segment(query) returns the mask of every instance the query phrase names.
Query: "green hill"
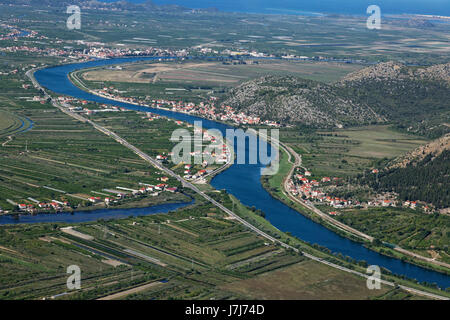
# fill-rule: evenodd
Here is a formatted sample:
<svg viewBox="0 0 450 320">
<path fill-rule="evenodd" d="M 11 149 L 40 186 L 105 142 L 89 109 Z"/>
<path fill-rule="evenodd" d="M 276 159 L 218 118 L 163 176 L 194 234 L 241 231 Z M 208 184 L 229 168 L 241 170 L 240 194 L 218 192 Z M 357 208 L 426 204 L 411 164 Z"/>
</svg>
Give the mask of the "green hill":
<svg viewBox="0 0 450 320">
<path fill-rule="evenodd" d="M 264 120 L 275 120 L 287 125 L 301 124 L 320 128 L 349 126 L 388 122 L 406 131 L 425 135 L 431 138 L 437 138 L 449 132 L 450 114 L 450 64 L 440 65 L 425 68 L 411 67 L 392 62 L 388 62 L 369 67 L 348 75 L 341 81 L 331 85 L 290 76 L 286 77 L 268 76 L 246 82 L 235 88 L 230 90 L 222 102 L 248 114 L 260 117 Z"/>
<path fill-rule="evenodd" d="M 393 191 L 398 193 L 401 200 L 409 200 L 413 201 L 418 200 L 433 204 L 437 208 L 442 209 L 450 207 L 450 134 L 442 138 L 418 149 L 394 161 L 391 165 L 379 171 L 378 175 L 372 174 L 366 174 L 365 177 L 359 176 L 358 181 L 362 184 L 366 184 L 378 192 L 385 191 Z"/>
</svg>

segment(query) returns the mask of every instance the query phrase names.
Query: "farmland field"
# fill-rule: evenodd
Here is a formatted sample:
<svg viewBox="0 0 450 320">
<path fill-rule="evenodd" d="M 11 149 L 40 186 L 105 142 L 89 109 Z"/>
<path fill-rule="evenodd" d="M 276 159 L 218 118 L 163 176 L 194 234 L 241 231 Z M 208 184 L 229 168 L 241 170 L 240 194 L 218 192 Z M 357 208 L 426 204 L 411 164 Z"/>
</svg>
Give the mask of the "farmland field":
<svg viewBox="0 0 450 320">
<path fill-rule="evenodd" d="M 225 285 L 224 288 L 236 293 L 248 296 L 254 299 L 271 300 L 313 300 L 342 299 L 345 295 L 345 299 L 366 299 L 384 294 L 391 289 L 385 287 L 375 292 L 368 289 L 364 280 L 352 275 L 342 274 L 331 268 L 313 261 L 305 261 L 283 269 L 264 274 L 254 278 L 235 282 Z"/>
<path fill-rule="evenodd" d="M 198 62 L 176 63 L 135 63 L 124 66 L 119 69 L 111 68 L 96 69 L 91 71 L 87 71 L 83 73 L 84 79 L 91 81 L 146 83 L 164 82 L 188 84 L 191 85 L 205 85 L 230 87 L 247 80 L 267 75 L 292 75 L 314 80 L 326 82 L 331 82 L 336 81 L 347 74 L 362 68 L 358 65 L 321 62 L 316 62 L 256 60 L 251 60 L 244 64 L 225 64 L 221 62 Z"/>
<path fill-rule="evenodd" d="M 207 213 L 215 211 L 199 201 L 194 208 L 186 209 L 166 215 L 80 224 L 75 227 L 76 232 L 62 232 L 63 224 L 28 226 L 26 232 L 21 232 L 22 226 L 8 226 L 1 229 L 0 254 L 2 275 L 1 279 L 0 294 L 3 298 L 36 298 L 56 296 L 66 290 L 65 283 L 66 273 L 62 266 L 77 264 L 83 271 L 83 290 L 67 295 L 61 295 L 62 299 L 96 298 L 124 291 L 164 279 L 169 280 L 154 286 L 145 286 L 143 290 L 131 290 L 128 294 L 118 295 L 122 298 L 159 298 L 166 299 L 172 297 L 185 298 L 188 293 L 193 298 L 209 297 L 236 298 L 240 296 L 215 288 L 219 283 L 236 281 L 252 275 L 233 270 L 236 260 L 240 262 L 239 267 L 244 267 L 249 259 L 262 261 L 273 255 L 277 255 L 277 266 L 262 269 L 267 271 L 304 260 L 301 256 L 290 254 L 271 245 L 267 245 L 258 237 L 236 222 L 223 219 L 223 215 L 218 212 L 214 217 L 207 217 Z M 16 276 L 11 278 L 9 270 L 15 269 Z M 228 242 L 232 243 L 232 247 L 221 244 Z M 57 261 L 53 258 L 47 259 L 51 255 L 58 257 Z M 37 255 L 35 246 L 40 247 Z M 49 281 L 41 281 L 45 276 Z"/>
<path fill-rule="evenodd" d="M 349 73 L 359 70 L 363 67 L 356 64 L 281 60 L 249 59 L 244 64 L 228 61 L 224 62 L 218 61 L 202 61 L 157 63 L 139 62 L 113 67 L 94 68 L 75 73 L 88 88 L 99 89 L 112 86 L 125 96 L 136 98 L 149 97 L 153 99 L 180 100 L 197 103 L 207 100 L 212 95 L 219 97 L 229 89 L 246 81 L 269 75 L 290 75 L 323 82 L 333 82 L 337 81 Z"/>
<path fill-rule="evenodd" d="M 104 297 L 108 299 L 266 299 L 319 299 L 319 292 L 329 292 L 322 299 L 341 297 L 361 299 L 381 297 L 393 290 L 386 288 L 370 292 L 365 285 L 365 280 L 308 260 L 304 257 L 286 249 L 268 243 L 236 221 L 227 219 L 222 213 L 199 200 L 193 207 L 166 214 L 126 219 L 77 224 L 73 228 L 74 232 L 64 232 L 66 224 L 43 224 L 27 226 L 6 226 L 0 229 L 0 298 L 5 299 L 96 299 Z M 77 264 L 83 270 L 82 290 L 67 292 L 65 266 Z M 227 206 L 231 203 L 226 193 L 216 194 Z M 400 290 L 394 290 L 405 299 L 415 298 Z"/>
<path fill-rule="evenodd" d="M 53 200 L 66 201 L 74 208 L 98 209 L 104 207 L 99 204 L 92 206 L 87 199 L 93 196 L 109 196 L 102 189 L 113 189 L 118 186 L 138 189 L 139 183 L 158 184 L 160 173 L 133 153 L 105 135 L 97 131 L 90 126 L 77 121 L 49 105 L 31 101 L 32 96 L 38 95 L 37 91 L 14 88 L 15 94 L 22 99 L 9 97 L 7 91 L 2 98 L 4 104 L 0 112 L 0 138 L 0 208 L 6 211 L 18 210 L 12 203 L 36 205 L 30 198 L 43 202 L 49 202 Z M 121 133 L 136 131 L 133 127 L 129 128 L 119 126 L 121 122 L 136 125 L 139 121 L 143 132 L 153 135 L 153 139 L 145 141 L 146 150 L 156 153 L 167 152 L 172 145 L 169 138 L 171 131 L 180 126 L 166 120 L 159 120 L 152 122 L 141 120 L 141 115 L 131 112 L 126 113 L 126 122 L 117 112 L 108 116 L 104 113 L 97 117 L 100 121 L 120 116 L 115 123 Z M 164 192 L 158 197 L 139 198 L 134 205 L 141 206 L 149 206 L 163 202 L 175 202 L 189 199 L 181 194 Z M 29 124 L 28 118 L 34 123 L 33 129 L 18 135 L 14 134 L 22 125 L 23 117 L 25 129 Z M 12 88 L 15 80 L 1 80 L 6 88 Z M 175 181 L 168 181 L 168 185 L 179 186 Z M 167 130 L 163 132 L 156 129 L 163 125 Z"/>
<path fill-rule="evenodd" d="M 97 10 L 95 1 L 83 7 L 82 30 L 67 30 L 66 17 L 60 6 L 29 6 L 0 4 L 0 21 L 34 32 L 29 37 L 1 40 L 0 95 L 0 213 L 12 213 L 12 221 L 19 214 L 18 203 L 34 206 L 41 202 L 68 201 L 67 211 L 142 207 L 141 213 L 153 205 L 192 201 L 188 206 L 166 213 L 80 223 L 53 222 L 53 215 L 46 215 L 51 223 L 1 225 L 0 231 L 0 300 L 39 299 L 221 300 L 270 299 L 418 299 L 395 285 L 400 284 L 449 297 L 449 293 L 430 284 L 407 279 L 416 275 L 408 269 L 394 269 L 400 276 L 391 273 L 385 260 L 352 249 L 346 239 L 335 238 L 334 248 L 328 245 L 327 233 L 319 232 L 307 242 L 298 238 L 304 236 L 295 222 L 304 222 L 293 213 L 289 228 L 272 225 L 263 212 L 285 214 L 287 209 L 272 201 L 274 211 L 255 194 L 255 207 L 248 208 L 238 199 L 246 199 L 231 186 L 219 191 L 207 183 L 199 185 L 199 189 L 235 214 L 229 216 L 172 176 L 157 169 L 109 136 L 55 108 L 42 90 L 35 90 L 25 71 L 105 57 L 154 56 L 179 56 L 179 61 L 155 63 L 142 62 L 76 71 L 87 87 L 135 99 L 149 104 L 160 105 L 159 99 L 183 102 L 219 101 L 228 90 L 246 81 L 264 76 L 294 76 L 329 84 L 372 63 L 395 60 L 411 65 L 427 65 L 449 61 L 448 23 L 410 25 L 409 17 L 385 18 L 381 31 L 366 30 L 366 17 L 335 15 L 317 17 L 209 12 Z M 395 157 L 426 142 L 423 138 L 392 130 L 389 125 L 349 128 L 333 131 L 314 131 L 308 128 L 281 125 L 281 139 L 302 155 L 304 165 L 316 176 L 353 176 L 368 168 L 381 166 L 385 159 Z M 193 126 L 147 113 L 131 111 L 96 103 L 64 97 L 49 91 L 55 101 L 95 123 L 116 133 L 150 156 L 168 155 L 174 144 L 168 137 L 179 127 L 193 132 Z M 340 218 L 382 240 L 396 242 L 417 253 L 449 262 L 448 251 L 431 246 L 445 246 L 448 241 L 447 220 L 433 216 L 417 217 L 414 212 L 361 211 L 344 213 Z M 342 267 L 365 274 L 368 263 L 382 265 L 383 278 L 395 286 L 368 291 L 365 278 L 345 272 Z M 263 178 L 263 183 L 276 199 L 286 200 L 281 191 L 282 181 L 291 167 L 283 152 L 279 175 Z M 67 266 L 80 266 L 83 285 L 77 291 L 67 288 Z M 137 190 L 148 184 L 155 185 L 162 181 L 182 192 L 158 192 L 143 195 Z M 235 177 L 241 187 L 251 182 L 249 189 L 258 184 L 250 169 Z M 186 167 L 161 160 L 162 164 L 181 177 Z M 264 238 L 244 225 L 236 215 L 271 237 Z M 105 197 L 115 197 L 118 191 L 127 198 L 110 205 Z M 304 253 L 334 264 L 335 268 L 311 260 Z M 310 211 L 286 201 L 291 207 L 309 215 Z M 100 203 L 91 203 L 94 196 L 100 196 Z M 190 170 L 201 170 L 203 166 L 195 165 Z M 384 235 L 380 227 L 391 232 Z M 303 61 L 287 59 L 295 56 Z M 414 234 L 407 238 L 405 230 Z"/>
<path fill-rule="evenodd" d="M 24 130 L 28 128 L 30 124 L 28 120 L 20 118 L 17 116 L 8 112 L 0 110 L 0 138 L 5 136 L 14 134 L 20 131 Z"/>
<path fill-rule="evenodd" d="M 283 131 L 281 134 L 282 141 L 289 143 L 296 151 L 303 156 L 304 165 L 313 171 L 317 175 L 328 175 L 341 176 L 352 175 L 362 171 L 362 169 L 374 165 L 380 160 L 386 158 L 391 159 L 414 149 L 427 141 L 422 137 L 411 135 L 396 131 L 385 125 L 361 127 L 325 132 L 320 132 L 312 134 L 306 133 L 302 133 L 302 130 L 296 131 Z"/>
<path fill-rule="evenodd" d="M 435 23 L 433 27 L 423 28 L 405 23 L 404 19 L 386 18 L 383 23 L 383 29 L 376 33 L 366 29 L 366 17 L 356 16 L 330 15 L 326 17 L 311 17 L 292 15 L 269 15 L 216 12 L 189 16 L 175 12 L 167 13 L 137 12 L 103 12 L 88 10 L 84 12 L 85 25 L 82 32 L 73 33 L 63 28 L 55 28 L 55 25 L 65 26 L 65 17 L 60 15 L 59 9 L 40 11 L 40 20 L 26 19 L 23 24 L 30 28 L 48 36 L 66 40 L 82 39 L 88 41 L 99 41 L 117 46 L 134 48 L 148 46 L 172 48 L 200 47 L 220 51 L 227 49 L 235 50 L 242 48 L 251 51 L 267 52 L 275 55 L 290 54 L 313 56 L 332 56 L 374 60 L 396 57 L 418 61 L 442 60 L 447 58 L 449 50 L 448 39 L 448 25 L 444 23 Z M 3 6 L 2 10 L 5 17 L 15 14 L 21 16 L 29 13 L 27 8 Z M 137 20 L 141 23 L 131 23 Z"/>
<path fill-rule="evenodd" d="M 434 258 L 449 263 L 448 246 L 450 235 L 450 217 L 446 215 L 428 215 L 409 209 L 410 210 L 395 208 L 371 208 L 362 210 L 346 210 L 337 218 L 341 221 L 377 238 L 390 243 L 394 243 L 403 248 L 408 248 L 421 255 Z"/>
</svg>

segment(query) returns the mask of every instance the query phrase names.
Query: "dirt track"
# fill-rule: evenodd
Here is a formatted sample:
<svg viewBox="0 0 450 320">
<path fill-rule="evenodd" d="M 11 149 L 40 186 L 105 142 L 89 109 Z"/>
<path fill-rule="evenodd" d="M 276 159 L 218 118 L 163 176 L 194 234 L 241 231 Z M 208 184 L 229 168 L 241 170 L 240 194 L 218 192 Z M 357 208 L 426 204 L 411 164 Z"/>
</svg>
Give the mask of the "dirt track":
<svg viewBox="0 0 450 320">
<path fill-rule="evenodd" d="M 148 289 L 152 287 L 154 287 L 158 285 L 163 285 L 163 283 L 159 282 L 152 282 L 144 285 L 140 286 L 130 289 L 120 292 L 110 295 L 97 299 L 98 300 L 113 300 L 122 298 L 127 296 L 131 294 L 137 293 Z"/>
</svg>

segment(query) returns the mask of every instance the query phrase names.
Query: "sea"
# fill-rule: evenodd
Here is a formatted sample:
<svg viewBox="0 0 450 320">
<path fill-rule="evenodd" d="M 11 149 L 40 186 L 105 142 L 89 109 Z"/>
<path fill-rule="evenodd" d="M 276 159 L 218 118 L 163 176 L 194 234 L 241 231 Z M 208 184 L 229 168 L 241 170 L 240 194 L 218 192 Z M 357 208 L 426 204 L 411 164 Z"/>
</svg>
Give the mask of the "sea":
<svg viewBox="0 0 450 320">
<path fill-rule="evenodd" d="M 204 8 L 215 7 L 221 11 L 253 13 L 282 14 L 311 15 L 310 16 L 325 14 L 339 14 L 366 15 L 367 8 L 371 5 L 377 5 L 381 8 L 382 14 L 418 14 L 433 15 L 450 16 L 450 0 L 152 0 L 156 4 L 175 4 L 191 8 Z M 127 1 L 138 3 L 146 2 L 144 0 L 129 0 Z M 109 2 L 116 0 L 102 0 Z"/>
</svg>

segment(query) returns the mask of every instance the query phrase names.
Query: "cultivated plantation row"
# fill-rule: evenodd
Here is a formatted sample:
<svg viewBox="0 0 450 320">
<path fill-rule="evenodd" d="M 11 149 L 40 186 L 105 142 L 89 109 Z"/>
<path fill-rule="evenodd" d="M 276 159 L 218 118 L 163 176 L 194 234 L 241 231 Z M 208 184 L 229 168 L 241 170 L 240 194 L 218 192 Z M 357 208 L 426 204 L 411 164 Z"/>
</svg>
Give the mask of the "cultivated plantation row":
<svg viewBox="0 0 450 320">
<path fill-rule="evenodd" d="M 350 294 L 356 298 L 383 297 L 387 293 L 400 295 L 404 298 L 413 297 L 397 289 L 384 288 L 374 293 L 367 290 L 363 279 L 335 271 L 329 267 L 318 265 L 295 253 L 266 242 L 235 221 L 227 219 L 221 212 L 204 204 L 198 198 L 198 203 L 193 207 L 169 214 L 80 224 L 71 228 L 65 224 L 46 224 L 27 226 L 7 226 L 0 229 L 0 284 L 0 296 L 5 299 L 38 298 L 68 299 L 119 298 L 148 299 L 209 299 L 252 298 L 261 297 L 257 288 L 263 283 L 267 285 L 283 285 L 284 291 L 274 290 L 272 296 L 266 291 L 265 298 L 318 298 L 323 292 L 320 288 L 323 281 L 335 283 L 335 287 L 327 294 Z M 66 266 L 76 263 L 82 270 L 82 290 L 67 294 L 66 281 L 67 277 Z M 298 273 L 309 280 L 300 285 L 289 280 L 293 273 Z M 231 201 L 226 194 L 216 193 L 215 197 L 230 205 Z M 237 210 L 243 215 L 246 209 L 242 208 Z M 246 211 L 245 215 L 252 215 L 251 211 Z"/>
<path fill-rule="evenodd" d="M 117 194 L 105 192 L 104 189 L 115 189 L 119 187 L 133 189 L 138 189 L 142 187 L 139 183 L 157 185 L 164 182 L 167 186 L 178 187 L 178 182 L 167 179 L 159 172 L 147 164 L 133 153 L 110 138 L 94 130 L 91 126 L 79 122 L 47 104 L 41 99 L 42 103 L 31 101 L 40 94 L 32 89 L 15 89 L 15 93 L 22 99 L 10 99 L 6 101 L 8 109 L 33 121 L 33 130 L 10 137 L 6 129 L 2 137 L 0 152 L 0 208 L 5 211 L 15 210 L 19 204 L 32 205 L 37 209 L 39 203 L 51 203 L 53 199 L 62 203 L 69 202 L 65 207 L 73 208 L 91 206 L 90 197 L 115 198 Z M 135 131 L 135 125 L 140 121 L 146 134 L 150 134 L 151 138 L 144 141 L 147 150 L 153 154 L 168 153 L 172 145 L 169 139 L 172 131 L 179 127 L 174 123 L 170 124 L 166 119 L 153 122 L 143 121 L 134 113 L 127 113 L 128 120 L 124 122 L 122 133 Z M 145 204 L 151 204 L 184 199 L 181 195 L 164 193 L 160 197 L 148 198 Z M 122 123 L 125 116 L 116 119 L 116 124 Z M 4 79 L 4 84 L 15 80 Z M 124 195 L 131 192 L 122 190 Z M 165 128 L 162 132 L 161 127 Z"/>
</svg>

